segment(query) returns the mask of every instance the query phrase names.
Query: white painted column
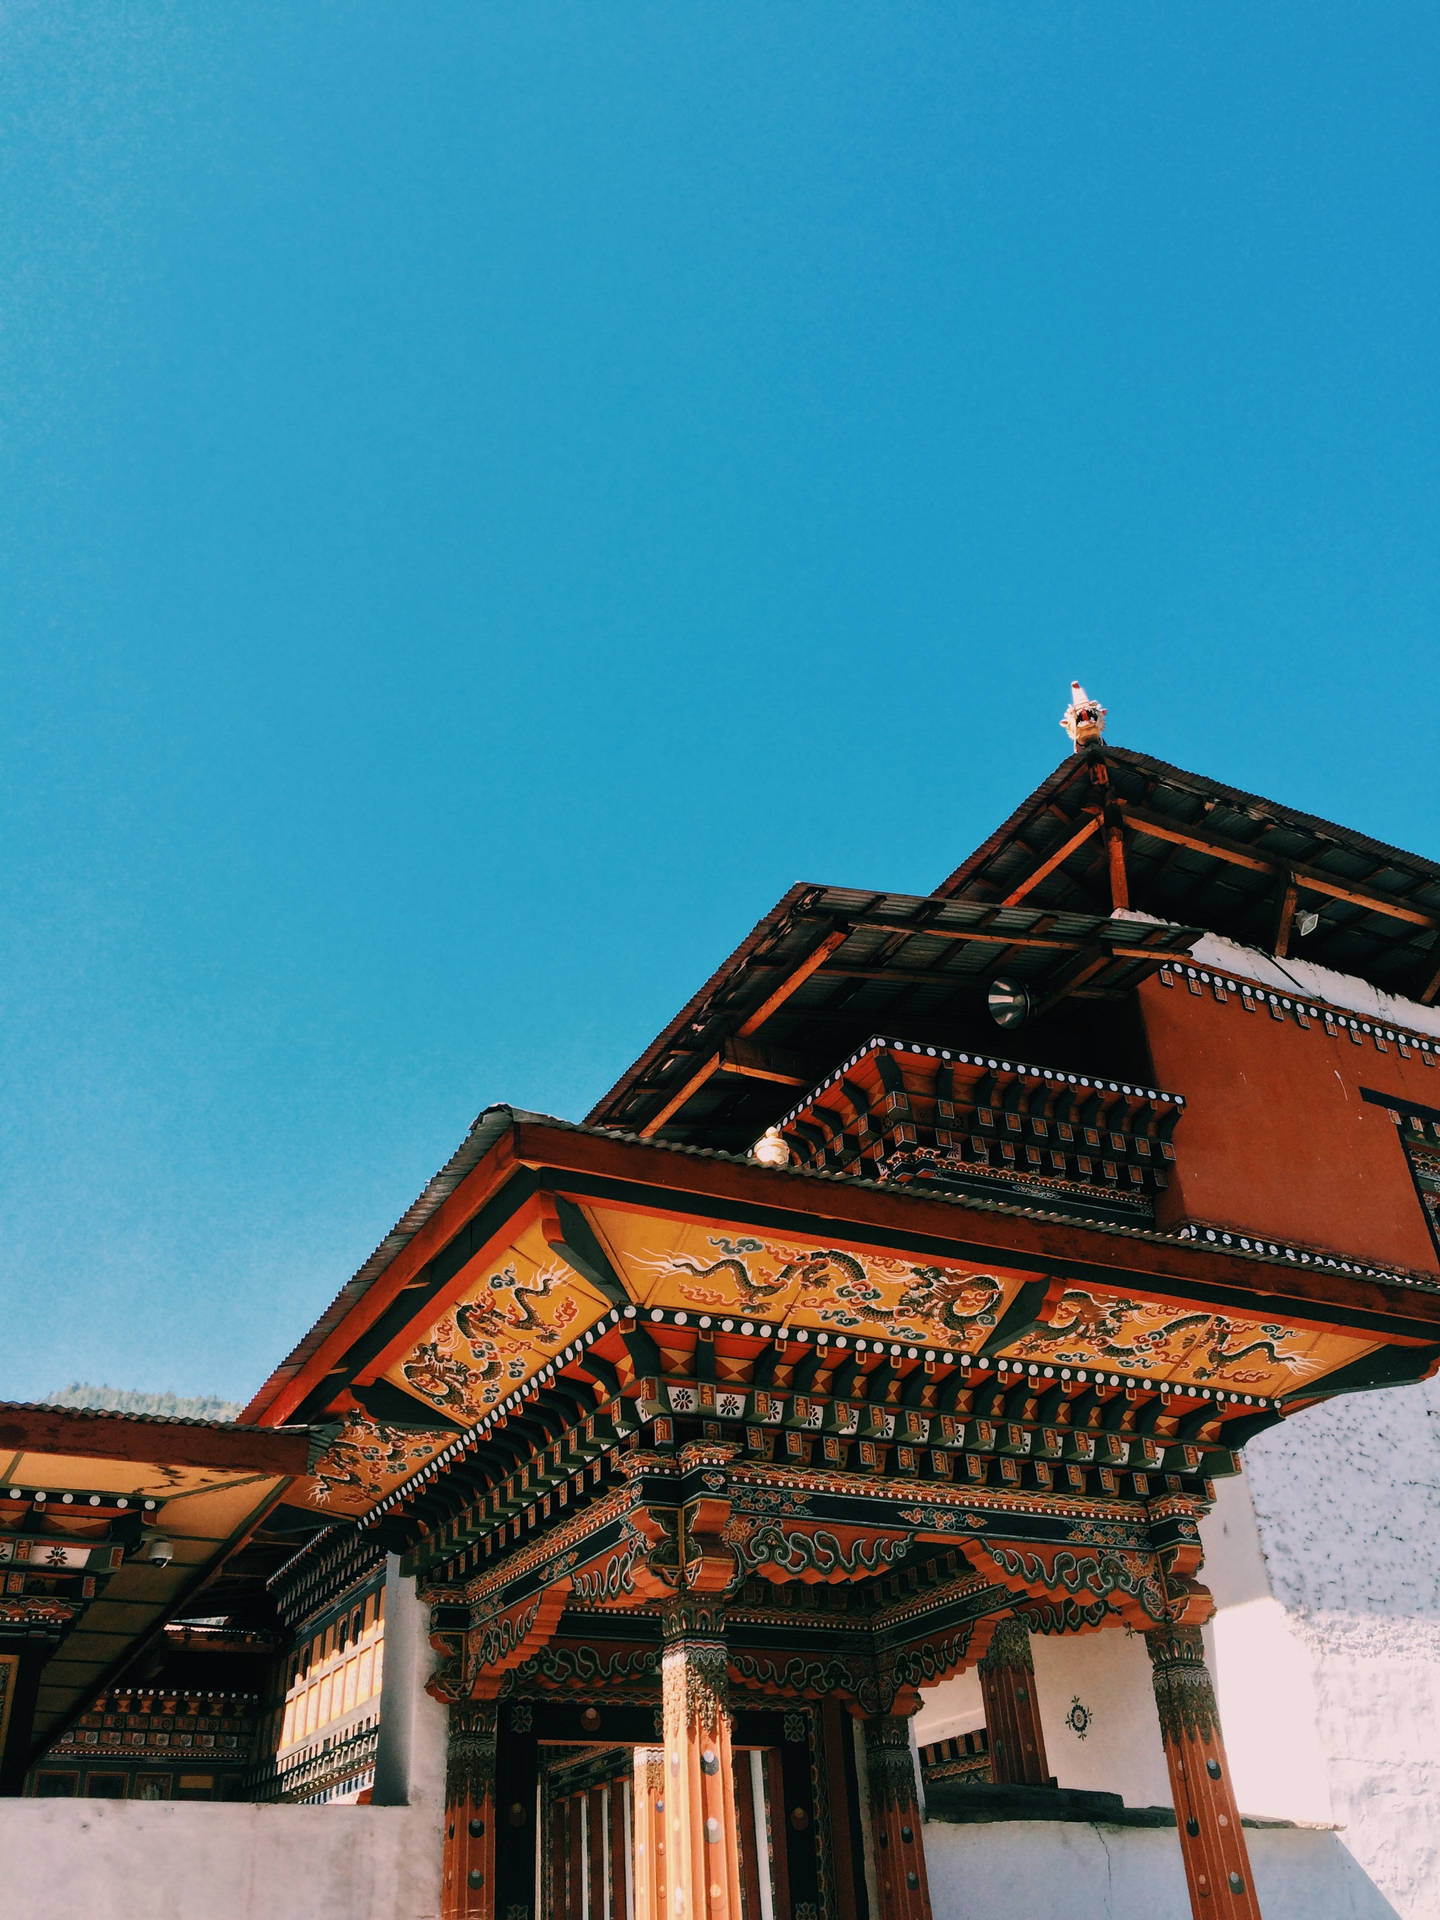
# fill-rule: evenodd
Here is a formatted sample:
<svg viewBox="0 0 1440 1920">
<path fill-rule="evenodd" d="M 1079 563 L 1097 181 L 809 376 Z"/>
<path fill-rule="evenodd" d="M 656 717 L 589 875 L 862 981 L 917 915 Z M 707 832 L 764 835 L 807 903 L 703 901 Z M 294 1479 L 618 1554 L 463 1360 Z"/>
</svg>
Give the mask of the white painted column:
<svg viewBox="0 0 1440 1920">
<path fill-rule="evenodd" d="M 435 1670 L 438 1658 L 429 1643 L 429 1609 L 417 1598 L 414 1579 L 400 1574 L 398 1556 L 389 1555 L 386 1566 L 384 1660 L 377 1759 L 373 1802 L 378 1805 L 409 1805 L 433 1808 L 438 1823 L 444 1814 L 447 1747 L 447 1708 L 425 1692 L 425 1684 Z"/>
</svg>

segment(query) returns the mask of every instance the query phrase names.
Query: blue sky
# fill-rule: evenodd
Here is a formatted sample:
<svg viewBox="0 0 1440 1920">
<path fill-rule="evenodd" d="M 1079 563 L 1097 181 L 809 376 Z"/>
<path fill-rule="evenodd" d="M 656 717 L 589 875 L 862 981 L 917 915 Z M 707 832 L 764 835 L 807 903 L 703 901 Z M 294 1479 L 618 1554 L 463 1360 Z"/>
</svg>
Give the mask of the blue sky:
<svg viewBox="0 0 1440 1920">
<path fill-rule="evenodd" d="M 1438 17 L 1433 7 L 718 4 L 137 5 L 14 0 L 0 12 L 0 1000 L 5 1068 L 0 1115 L 0 1395 L 34 1397 L 68 1379 L 248 1395 L 494 1099 L 578 1116 L 793 879 L 927 890 L 1062 756 L 1058 715 L 1074 674 L 1111 707 L 1111 737 L 1436 855 Z"/>
</svg>

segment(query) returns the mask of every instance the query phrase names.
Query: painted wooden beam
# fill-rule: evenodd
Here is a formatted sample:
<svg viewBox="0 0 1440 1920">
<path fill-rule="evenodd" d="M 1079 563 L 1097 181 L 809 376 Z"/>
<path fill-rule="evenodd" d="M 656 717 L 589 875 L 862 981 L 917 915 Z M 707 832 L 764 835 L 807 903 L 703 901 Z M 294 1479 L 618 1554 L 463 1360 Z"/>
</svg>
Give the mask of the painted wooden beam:
<svg viewBox="0 0 1440 1920">
<path fill-rule="evenodd" d="M 1340 881 L 1319 869 L 1265 855 L 1220 836 L 1184 829 L 1131 805 L 1122 808 L 1129 825 L 1140 834 L 1174 843 L 1225 862 L 1268 875 L 1289 874 L 1299 890 L 1320 893 L 1370 911 L 1426 928 L 1440 925 L 1439 918 L 1398 901 Z"/>
<path fill-rule="evenodd" d="M 999 904 L 1006 908 L 1016 906 L 1054 871 L 1087 839 L 1096 832 L 1100 824 L 1099 814 L 1091 817 L 1017 887 L 1010 892 Z"/>
</svg>

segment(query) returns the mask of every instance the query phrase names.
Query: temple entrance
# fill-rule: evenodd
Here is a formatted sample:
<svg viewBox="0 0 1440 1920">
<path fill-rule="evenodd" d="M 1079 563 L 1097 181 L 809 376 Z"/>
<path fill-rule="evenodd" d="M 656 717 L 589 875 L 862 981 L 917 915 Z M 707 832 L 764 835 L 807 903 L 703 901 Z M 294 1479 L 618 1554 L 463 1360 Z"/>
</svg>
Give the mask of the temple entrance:
<svg viewBox="0 0 1440 1920">
<path fill-rule="evenodd" d="M 645 1920 L 651 1883 L 664 1874 L 663 1748 L 538 1743 L 539 1885 L 542 1920 Z M 789 1905 L 782 1759 L 776 1748 L 735 1747 L 735 1820 L 740 1842 L 741 1920 L 787 1920 Z"/>
</svg>

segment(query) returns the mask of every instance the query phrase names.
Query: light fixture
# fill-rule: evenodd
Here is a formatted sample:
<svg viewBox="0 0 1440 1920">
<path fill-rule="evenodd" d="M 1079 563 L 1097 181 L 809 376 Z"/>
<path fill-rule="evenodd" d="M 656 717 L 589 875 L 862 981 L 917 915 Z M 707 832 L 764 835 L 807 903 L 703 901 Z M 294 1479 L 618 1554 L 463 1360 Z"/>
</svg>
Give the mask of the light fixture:
<svg viewBox="0 0 1440 1920">
<path fill-rule="evenodd" d="M 991 1016 L 1001 1028 L 1017 1028 L 1028 1019 L 1032 1010 L 1030 994 L 1026 986 L 996 978 L 991 984 L 988 993 L 988 1006 Z"/>
<path fill-rule="evenodd" d="M 1306 937 L 1315 931 L 1319 924 L 1320 916 L 1318 911 L 1311 910 L 1300 913 L 1297 917 L 1297 927 L 1300 937 Z"/>
</svg>

